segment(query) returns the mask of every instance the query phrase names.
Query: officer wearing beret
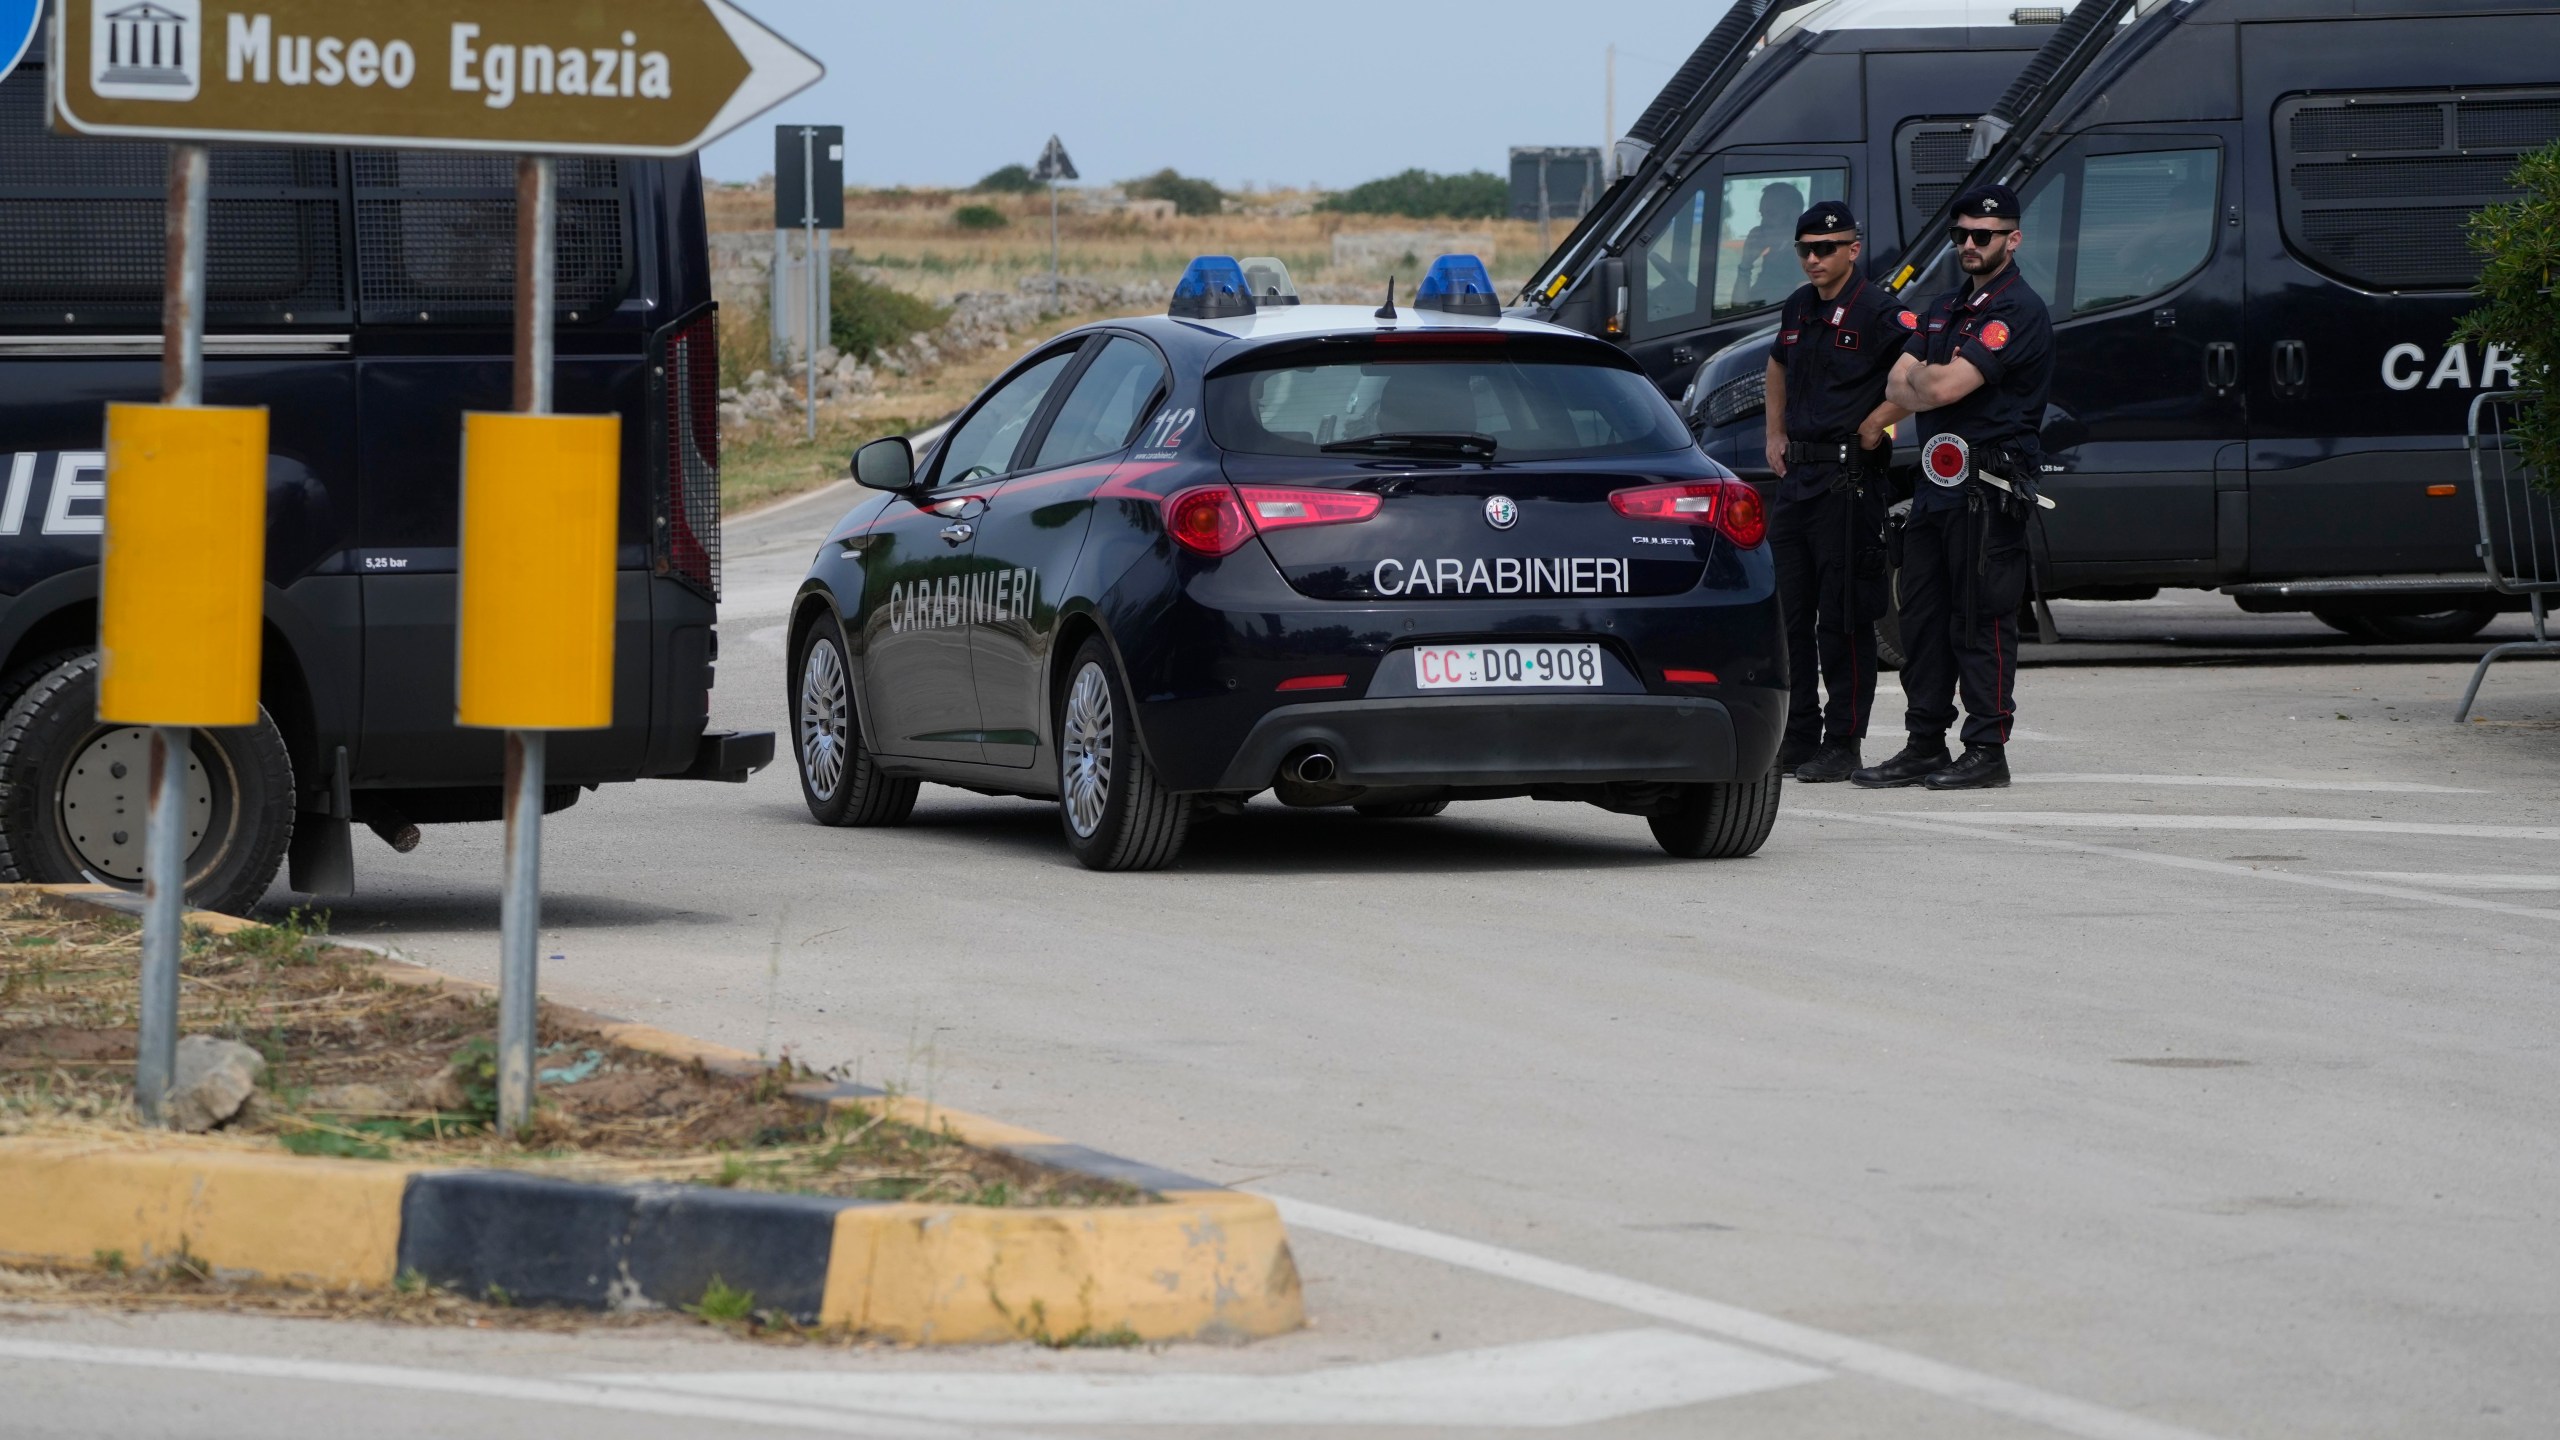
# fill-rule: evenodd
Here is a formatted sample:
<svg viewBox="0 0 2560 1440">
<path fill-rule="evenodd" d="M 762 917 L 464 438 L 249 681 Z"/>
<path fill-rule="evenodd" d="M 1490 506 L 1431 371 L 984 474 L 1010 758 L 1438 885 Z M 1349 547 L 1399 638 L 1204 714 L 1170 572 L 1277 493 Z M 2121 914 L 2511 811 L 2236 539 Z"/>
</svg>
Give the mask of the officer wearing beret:
<svg viewBox="0 0 2560 1440">
<path fill-rule="evenodd" d="M 1778 484 L 1769 527 L 1789 653 L 1792 698 L 1779 766 L 1803 783 L 1838 782 L 1857 770 L 1877 687 L 1875 626 L 1888 602 L 1883 537 L 1886 465 L 1892 449 L 1887 429 L 1907 414 L 1884 397 L 1887 379 L 1919 322 L 1889 289 L 1868 283 L 1858 269 L 1861 248 L 1855 216 L 1842 201 L 1822 201 L 1803 212 L 1795 228 L 1797 258 L 1808 282 L 1786 299 L 1767 371 L 1766 455 Z"/>
<path fill-rule="evenodd" d="M 1908 745 L 1891 761 L 1853 774 L 1853 782 L 1872 789 L 1924 784 L 1932 790 L 1999 788 L 2011 783 L 2005 752 L 2015 712 L 2018 613 L 2029 577 L 2028 522 L 2036 503 L 2042 456 L 2037 432 L 2048 395 L 2054 351 L 2047 307 L 2017 271 L 2021 206 L 2008 187 L 1989 184 L 1960 197 L 1952 234 L 1966 282 L 1928 307 L 1920 331 L 1891 374 L 1885 396 L 1915 414 L 1923 464 L 1902 546 L 1900 582 Z M 1965 713 L 1964 755 L 1952 759 L 1945 744 L 1960 683 Z"/>
</svg>

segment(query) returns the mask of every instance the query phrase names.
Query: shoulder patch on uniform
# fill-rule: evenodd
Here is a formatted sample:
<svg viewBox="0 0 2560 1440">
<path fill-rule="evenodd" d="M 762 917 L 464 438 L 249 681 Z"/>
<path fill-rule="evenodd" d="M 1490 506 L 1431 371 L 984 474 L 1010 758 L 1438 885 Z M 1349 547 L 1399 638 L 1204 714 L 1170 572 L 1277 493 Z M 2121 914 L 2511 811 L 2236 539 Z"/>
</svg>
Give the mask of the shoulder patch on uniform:
<svg viewBox="0 0 2560 1440">
<path fill-rule="evenodd" d="M 1896 318 L 1898 323 L 1906 330 L 1916 332 L 1919 327 L 1919 318 L 1916 313 L 1905 308 L 1899 312 Z"/>
<path fill-rule="evenodd" d="M 1984 325 L 1978 337 L 1985 347 L 1994 351 L 2001 350 L 2008 343 L 2011 333 L 2005 321 L 1994 319 Z"/>
</svg>

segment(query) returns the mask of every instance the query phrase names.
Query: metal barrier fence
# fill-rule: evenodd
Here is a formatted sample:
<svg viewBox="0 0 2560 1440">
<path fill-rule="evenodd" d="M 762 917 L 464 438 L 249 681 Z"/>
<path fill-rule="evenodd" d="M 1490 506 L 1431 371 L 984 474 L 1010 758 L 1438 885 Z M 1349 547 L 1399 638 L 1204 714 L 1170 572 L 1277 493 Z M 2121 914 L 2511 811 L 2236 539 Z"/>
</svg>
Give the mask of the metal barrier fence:
<svg viewBox="0 0 2560 1440">
<path fill-rule="evenodd" d="M 2468 414 L 2467 441 L 2480 525 L 2479 555 L 2495 592 L 2527 597 L 2534 639 L 2494 646 L 2478 662 L 2456 718 L 2466 721 L 2490 666 L 2501 659 L 2520 654 L 2560 654 L 2560 643 L 2550 638 L 2547 597 L 2560 593 L 2560 497 L 2536 484 L 2537 479 L 2513 443 L 2512 430 L 2526 391 L 2487 392 L 2475 398 Z"/>
</svg>

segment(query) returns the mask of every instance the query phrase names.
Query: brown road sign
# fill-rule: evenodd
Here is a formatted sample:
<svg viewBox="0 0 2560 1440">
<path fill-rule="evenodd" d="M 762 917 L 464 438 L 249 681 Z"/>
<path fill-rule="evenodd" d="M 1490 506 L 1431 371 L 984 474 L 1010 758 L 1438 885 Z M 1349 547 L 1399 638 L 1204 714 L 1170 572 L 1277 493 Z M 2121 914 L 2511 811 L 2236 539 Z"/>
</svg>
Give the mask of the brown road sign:
<svg viewBox="0 0 2560 1440">
<path fill-rule="evenodd" d="M 79 134 L 218 142 L 363 145 L 537 153 L 688 154 L 823 77 L 823 66 L 723 0 L 55 0 L 50 75 L 56 128 Z"/>
</svg>

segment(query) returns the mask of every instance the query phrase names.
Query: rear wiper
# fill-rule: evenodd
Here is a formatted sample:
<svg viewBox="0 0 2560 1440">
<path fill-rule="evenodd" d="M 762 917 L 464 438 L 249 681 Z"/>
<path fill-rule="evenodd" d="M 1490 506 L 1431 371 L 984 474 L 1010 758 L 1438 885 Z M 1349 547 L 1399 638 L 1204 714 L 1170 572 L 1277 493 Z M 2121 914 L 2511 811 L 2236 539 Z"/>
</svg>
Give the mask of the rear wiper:
<svg viewBox="0 0 2560 1440">
<path fill-rule="evenodd" d="M 1482 460 L 1491 460 L 1498 452 L 1498 441 L 1487 435 L 1462 432 L 1401 432 L 1377 434 L 1329 443 L 1320 447 L 1324 453 L 1360 453 L 1389 455 L 1430 453 Z"/>
</svg>

